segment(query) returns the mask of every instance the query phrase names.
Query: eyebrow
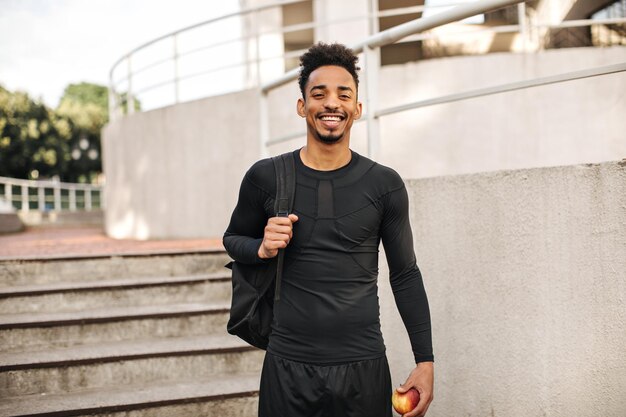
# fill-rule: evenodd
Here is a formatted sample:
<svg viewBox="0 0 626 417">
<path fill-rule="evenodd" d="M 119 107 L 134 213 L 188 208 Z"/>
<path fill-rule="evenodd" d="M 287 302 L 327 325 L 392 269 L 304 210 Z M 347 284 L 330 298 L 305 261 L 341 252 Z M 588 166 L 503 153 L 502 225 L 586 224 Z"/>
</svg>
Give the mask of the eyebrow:
<svg viewBox="0 0 626 417">
<path fill-rule="evenodd" d="M 328 87 L 325 85 L 315 85 L 310 88 L 309 92 L 311 92 L 317 89 L 325 90 Z M 348 91 L 353 92 L 352 88 L 348 86 L 338 86 L 338 89 L 341 91 Z"/>
</svg>

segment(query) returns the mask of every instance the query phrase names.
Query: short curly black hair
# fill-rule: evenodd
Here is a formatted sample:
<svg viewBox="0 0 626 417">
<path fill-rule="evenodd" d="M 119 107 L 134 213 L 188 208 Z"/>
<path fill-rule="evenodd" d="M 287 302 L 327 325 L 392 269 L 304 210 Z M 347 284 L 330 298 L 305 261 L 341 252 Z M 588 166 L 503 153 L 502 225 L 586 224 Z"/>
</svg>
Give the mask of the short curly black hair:
<svg viewBox="0 0 626 417">
<path fill-rule="evenodd" d="M 351 74 L 358 89 L 359 80 L 357 71 L 361 69 L 357 66 L 358 58 L 351 49 L 342 44 L 337 43 L 327 44 L 320 42 L 310 47 L 307 52 L 300 56 L 300 63 L 301 69 L 298 81 L 303 98 L 305 98 L 305 87 L 311 73 L 319 67 L 330 65 L 339 66 L 345 69 Z"/>
</svg>

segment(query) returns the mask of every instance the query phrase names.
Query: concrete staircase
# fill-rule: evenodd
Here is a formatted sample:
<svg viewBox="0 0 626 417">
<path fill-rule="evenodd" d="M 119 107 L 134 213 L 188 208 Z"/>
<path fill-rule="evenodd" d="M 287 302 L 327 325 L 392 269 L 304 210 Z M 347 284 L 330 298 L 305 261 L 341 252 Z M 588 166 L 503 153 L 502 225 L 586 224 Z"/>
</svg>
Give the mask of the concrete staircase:
<svg viewBox="0 0 626 417">
<path fill-rule="evenodd" d="M 0 416 L 164 416 L 251 417 L 256 415 L 258 384 L 263 352 L 253 348 L 226 333 L 231 286 L 228 271 L 223 266 L 229 259 L 222 251 L 182 254 L 127 256 L 11 261 L 0 261 Z"/>
</svg>

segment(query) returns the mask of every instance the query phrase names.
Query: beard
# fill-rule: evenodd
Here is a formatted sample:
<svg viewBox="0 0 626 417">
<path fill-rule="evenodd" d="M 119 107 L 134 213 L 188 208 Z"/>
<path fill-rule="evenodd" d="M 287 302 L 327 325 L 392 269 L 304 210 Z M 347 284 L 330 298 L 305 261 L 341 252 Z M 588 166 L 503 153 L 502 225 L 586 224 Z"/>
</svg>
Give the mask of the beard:
<svg viewBox="0 0 626 417">
<path fill-rule="evenodd" d="M 344 135 L 343 133 L 335 135 L 323 135 L 318 132 L 317 131 L 317 135 L 319 139 L 323 142 L 327 144 L 330 144 L 338 142 Z"/>
</svg>

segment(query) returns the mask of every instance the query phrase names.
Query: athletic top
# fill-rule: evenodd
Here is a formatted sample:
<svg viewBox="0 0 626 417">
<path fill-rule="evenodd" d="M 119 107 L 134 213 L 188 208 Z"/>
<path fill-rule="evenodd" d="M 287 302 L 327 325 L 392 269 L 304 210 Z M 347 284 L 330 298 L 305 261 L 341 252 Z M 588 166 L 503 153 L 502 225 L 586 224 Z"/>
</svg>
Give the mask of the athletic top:
<svg viewBox="0 0 626 417">
<path fill-rule="evenodd" d="M 296 166 L 296 189 L 293 212 L 300 218 L 293 226 L 293 237 L 286 249 L 280 301 L 274 304 L 274 317 L 267 352 L 290 360 L 319 364 L 335 364 L 376 358 L 385 354 L 385 348 L 380 327 L 377 280 L 379 243 L 382 239 L 390 271 L 390 282 L 398 309 L 408 333 L 416 362 L 433 361 L 429 307 L 420 272 L 416 264 L 408 208 L 408 194 L 398 173 L 353 151 L 348 165 L 329 171 L 320 171 L 305 166 L 300 159 L 299 149 L 293 152 Z M 245 175 L 240 189 L 239 198 L 223 240 L 227 252 L 236 261 L 248 264 L 267 262 L 257 256 L 268 218 L 274 216 L 274 202 L 276 191 L 275 169 L 270 157 L 256 162 Z"/>
</svg>

